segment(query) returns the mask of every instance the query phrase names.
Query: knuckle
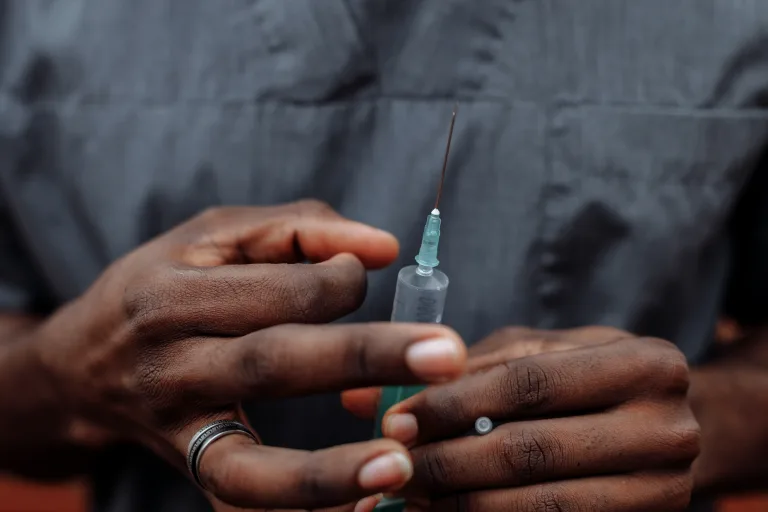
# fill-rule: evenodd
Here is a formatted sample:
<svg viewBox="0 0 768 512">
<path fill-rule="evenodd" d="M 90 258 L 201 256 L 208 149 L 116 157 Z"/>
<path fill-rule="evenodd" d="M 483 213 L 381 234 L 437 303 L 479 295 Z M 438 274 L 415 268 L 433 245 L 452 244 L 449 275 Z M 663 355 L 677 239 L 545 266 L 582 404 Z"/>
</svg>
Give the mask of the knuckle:
<svg viewBox="0 0 768 512">
<path fill-rule="evenodd" d="M 663 360 L 665 364 L 660 366 L 660 381 L 665 384 L 666 390 L 683 395 L 687 394 L 690 384 L 690 371 L 688 363 L 684 355 L 676 349 L 667 356 Z"/>
<path fill-rule="evenodd" d="M 350 258 L 350 263 L 343 268 L 325 269 L 312 269 L 312 298 L 314 307 L 321 307 L 336 314 L 351 312 L 358 308 L 364 301 L 367 289 L 367 277 L 364 267 L 358 260 Z"/>
<path fill-rule="evenodd" d="M 305 280 L 289 279 L 282 283 L 287 299 L 287 307 L 295 313 L 298 317 L 308 319 L 314 317 L 319 310 L 325 307 L 324 300 L 325 294 L 323 291 L 324 286 L 323 279 L 313 276 Z"/>
<path fill-rule="evenodd" d="M 412 411 L 418 418 L 420 415 L 429 416 L 429 421 L 424 421 L 424 423 L 438 426 L 453 425 L 456 423 L 456 418 L 470 418 L 474 416 L 463 395 L 461 394 L 438 388 L 434 388 L 423 393 L 423 408 L 421 411 L 417 410 Z"/>
<path fill-rule="evenodd" d="M 533 490 L 529 492 L 529 506 L 525 509 L 535 512 L 587 512 L 589 508 L 581 504 L 570 496 L 565 493 L 557 486 L 547 486 L 549 487 Z"/>
<path fill-rule="evenodd" d="M 322 477 L 320 468 L 317 467 L 316 463 L 309 462 L 300 474 L 298 484 L 298 492 L 312 502 L 319 502 L 324 500 L 328 491 L 328 486 Z"/>
<path fill-rule="evenodd" d="M 680 357 L 667 360 L 667 365 L 662 372 L 662 382 L 666 384 L 666 389 L 671 392 L 686 395 L 690 385 L 690 372 L 688 364 L 684 357 Z"/>
<path fill-rule="evenodd" d="M 364 300 L 367 289 L 367 272 L 362 262 L 356 258 L 348 258 L 349 262 L 343 270 L 339 269 L 334 273 L 327 273 L 334 278 L 328 283 L 332 286 L 330 291 L 356 306 Z"/>
<path fill-rule="evenodd" d="M 495 330 L 489 337 L 495 337 L 504 338 L 508 340 L 528 340 L 542 336 L 542 332 L 535 329 L 521 326 L 505 326 Z"/>
<path fill-rule="evenodd" d="M 585 334 L 597 342 L 607 342 L 632 337 L 632 334 L 624 330 L 610 326 L 590 326 L 588 327 L 581 327 L 567 331 L 565 332 L 572 332 L 578 334 Z"/>
<path fill-rule="evenodd" d="M 300 272 L 290 273 L 280 273 L 277 277 L 265 279 L 262 287 L 274 297 L 280 310 L 290 314 L 287 316 L 300 318 L 306 323 L 322 323 L 334 320 L 357 309 L 362 303 L 366 294 L 366 278 L 364 270 L 359 272 L 332 268 L 325 268 L 307 265 Z"/>
<path fill-rule="evenodd" d="M 558 440 L 545 431 L 528 429 L 518 432 L 511 432 L 501 438 L 499 449 L 503 461 L 512 471 L 516 476 L 519 485 L 528 485 L 544 479 L 553 472 L 559 461 L 563 458 L 564 448 Z"/>
<path fill-rule="evenodd" d="M 136 280 L 125 289 L 123 296 L 123 311 L 133 333 L 142 337 L 150 334 L 167 321 L 169 316 L 174 311 L 175 283 L 166 268 L 160 268 L 147 273 Z"/>
<path fill-rule="evenodd" d="M 494 331 L 480 343 L 476 345 L 474 351 L 489 352 L 495 352 L 500 351 L 506 354 L 511 358 L 515 359 L 543 352 L 545 346 L 549 340 L 550 334 L 545 331 L 541 331 L 525 327 L 515 326 L 505 326 Z"/>
<path fill-rule="evenodd" d="M 322 216 L 336 213 L 334 209 L 326 202 L 315 199 L 303 199 L 293 203 L 294 207 L 300 215 L 315 216 Z"/>
<path fill-rule="evenodd" d="M 446 454 L 442 445 L 434 445 L 416 451 L 412 455 L 414 459 L 415 472 L 420 476 L 421 483 L 426 486 L 429 490 L 436 491 L 447 489 L 451 487 L 452 477 L 452 473 L 449 465 L 446 460 Z"/>
<path fill-rule="evenodd" d="M 216 230 L 216 228 L 226 222 L 227 212 L 228 208 L 220 207 L 209 207 L 195 215 L 172 231 L 180 238 L 176 241 L 192 247 L 209 245 L 210 241 L 210 234 Z"/>
<path fill-rule="evenodd" d="M 643 348 L 641 360 L 645 375 L 649 377 L 657 390 L 674 393 L 685 394 L 689 388 L 690 380 L 688 363 L 682 352 L 669 342 L 654 338 L 638 338 L 637 342 L 642 343 Z"/>
<path fill-rule="evenodd" d="M 506 378 L 505 387 L 512 390 L 513 406 L 519 410 L 534 410 L 546 405 L 552 398 L 554 391 L 554 384 L 552 376 L 542 367 L 533 363 L 513 360 L 504 363 L 506 370 Z"/>
<path fill-rule="evenodd" d="M 345 344 L 343 357 L 345 373 L 354 380 L 362 381 L 371 376 L 375 363 L 372 359 L 372 355 L 369 349 L 372 345 L 373 341 L 365 328 L 355 329 L 351 331 Z"/>
<path fill-rule="evenodd" d="M 280 383 L 281 365 L 278 360 L 277 351 L 264 349 L 269 344 L 249 343 L 237 360 L 235 371 L 237 380 L 244 383 L 243 387 L 246 393 L 252 397 L 267 396 L 273 396 L 279 391 Z"/>
<path fill-rule="evenodd" d="M 673 475 L 668 479 L 667 483 L 664 487 L 663 494 L 664 502 L 669 505 L 669 510 L 682 512 L 688 508 L 694 488 L 694 479 L 691 471 L 686 472 Z"/>
<path fill-rule="evenodd" d="M 166 408 L 173 400 L 174 391 L 177 387 L 177 382 L 171 372 L 167 371 L 165 365 L 150 361 L 154 357 L 153 351 L 149 351 L 150 353 L 143 355 L 144 361 L 138 365 L 133 379 L 127 383 L 127 387 L 136 389 L 138 393 L 151 405 L 153 410 L 161 410 Z"/>
<path fill-rule="evenodd" d="M 682 460 L 687 462 L 691 462 L 699 456 L 701 448 L 701 430 L 699 425 L 692 417 L 690 420 L 679 426 L 670 430 L 669 435 L 670 440 L 669 445 L 673 453 Z"/>
<path fill-rule="evenodd" d="M 227 217 L 228 212 L 230 211 L 230 207 L 208 207 L 198 214 L 192 219 L 192 222 L 206 226 L 217 224 Z"/>
</svg>

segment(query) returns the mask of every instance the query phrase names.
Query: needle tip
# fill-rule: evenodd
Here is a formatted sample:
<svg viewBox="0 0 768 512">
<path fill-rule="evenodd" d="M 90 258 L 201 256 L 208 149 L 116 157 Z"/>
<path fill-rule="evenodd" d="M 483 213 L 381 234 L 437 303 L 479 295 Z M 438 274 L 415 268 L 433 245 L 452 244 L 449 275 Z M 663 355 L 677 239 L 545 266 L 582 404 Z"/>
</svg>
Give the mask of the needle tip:
<svg viewBox="0 0 768 512">
<path fill-rule="evenodd" d="M 435 204 L 435 210 L 437 211 L 439 204 L 442 192 L 448 161 L 451 144 L 454 128 L 457 110 L 458 110 L 458 102 L 455 102 L 453 110 L 447 144 L 446 147 L 445 154 L 441 176 L 439 184 L 437 196 Z"/>
</svg>

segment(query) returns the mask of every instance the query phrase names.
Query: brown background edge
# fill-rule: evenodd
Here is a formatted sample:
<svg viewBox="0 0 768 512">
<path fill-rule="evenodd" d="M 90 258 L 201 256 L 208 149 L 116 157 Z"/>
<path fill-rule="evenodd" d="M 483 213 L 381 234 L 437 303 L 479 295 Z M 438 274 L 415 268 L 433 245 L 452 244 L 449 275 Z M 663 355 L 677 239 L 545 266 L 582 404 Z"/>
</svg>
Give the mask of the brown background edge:
<svg viewBox="0 0 768 512">
<path fill-rule="evenodd" d="M 87 512 L 88 494 L 87 484 L 81 482 L 76 482 L 64 485 L 50 486 L 45 486 L 9 479 L 0 479 L 0 512 Z M 768 497 L 748 496 L 723 501 L 718 508 L 718 512 L 768 512 Z"/>
</svg>

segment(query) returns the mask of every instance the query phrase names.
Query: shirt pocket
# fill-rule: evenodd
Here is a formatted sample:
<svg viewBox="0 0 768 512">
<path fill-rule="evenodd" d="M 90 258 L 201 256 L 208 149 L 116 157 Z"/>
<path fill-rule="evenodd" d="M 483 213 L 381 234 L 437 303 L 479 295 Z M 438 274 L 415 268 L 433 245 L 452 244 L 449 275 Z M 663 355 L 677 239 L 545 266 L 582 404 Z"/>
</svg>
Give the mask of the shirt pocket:
<svg viewBox="0 0 768 512">
<path fill-rule="evenodd" d="M 563 109 L 554 119 L 550 135 L 551 161 L 551 187 L 562 192 L 559 207 L 571 210 L 569 218 L 579 217 L 574 213 L 590 205 L 599 205 L 613 213 L 632 229 L 631 237 L 644 242 L 688 243 L 697 246 L 722 227 L 768 135 L 768 113 L 752 112 L 585 106 Z"/>
<path fill-rule="evenodd" d="M 328 102 L 373 94 L 377 70 L 370 46 L 363 38 L 361 28 L 345 0 L 262 0 L 253 5 L 250 15 L 255 25 L 255 35 L 264 47 L 263 58 L 254 63 L 255 95 L 262 98 L 300 103 L 309 102 Z"/>
<path fill-rule="evenodd" d="M 560 108 L 550 127 L 547 145 L 549 163 L 545 199 L 545 220 L 542 231 L 542 300 L 550 311 L 565 312 L 556 324 L 578 324 L 597 321 L 664 335 L 662 329 L 648 329 L 648 317 L 682 316 L 706 294 L 712 295 L 712 282 L 724 277 L 727 254 L 728 221 L 768 135 L 768 114 L 758 111 L 704 110 L 586 105 Z"/>
</svg>

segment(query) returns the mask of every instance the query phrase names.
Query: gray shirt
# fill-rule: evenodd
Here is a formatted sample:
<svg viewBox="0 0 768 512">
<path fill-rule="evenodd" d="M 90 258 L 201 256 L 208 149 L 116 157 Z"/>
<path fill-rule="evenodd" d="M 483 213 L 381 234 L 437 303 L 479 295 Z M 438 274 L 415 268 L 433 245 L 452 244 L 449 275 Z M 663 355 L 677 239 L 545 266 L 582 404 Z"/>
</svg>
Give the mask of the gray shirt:
<svg viewBox="0 0 768 512">
<path fill-rule="evenodd" d="M 766 236 L 757 209 L 766 204 L 759 168 L 768 127 L 766 111 L 768 2 L 761 0 L 419 0 L 7 0 L 0 3 L 0 307 L 12 311 L 48 311 L 82 293 L 113 260 L 206 207 L 221 204 L 274 204 L 311 196 L 325 200 L 347 216 L 394 232 L 403 243 L 402 256 L 395 266 L 371 275 L 367 302 L 349 321 L 385 320 L 389 316 L 398 267 L 411 262 L 434 197 L 452 104 L 458 98 L 460 109 L 443 203 L 442 267 L 452 280 L 444 319 L 471 343 L 503 325 L 519 324 L 550 329 L 600 323 L 673 340 L 695 364 L 706 358 L 716 319 L 726 306 L 735 317 L 762 321 L 759 279 Z M 103 468 L 96 473 L 95 510 L 109 512 L 207 510 L 205 502 L 185 479 L 147 453 L 132 448 L 105 454 Z M 335 396 L 248 406 L 249 415 L 268 444 L 314 448 L 370 437 L 372 426 L 344 415 Z"/>
</svg>

